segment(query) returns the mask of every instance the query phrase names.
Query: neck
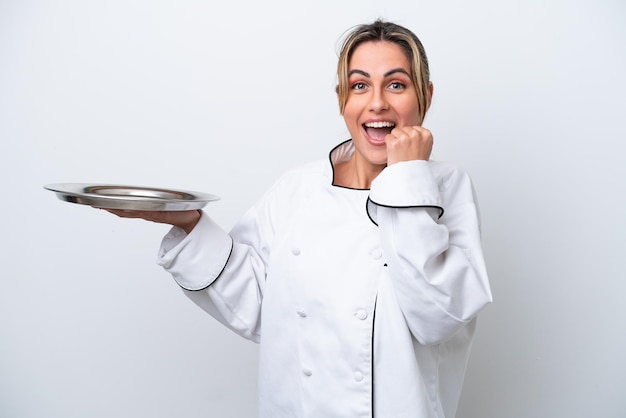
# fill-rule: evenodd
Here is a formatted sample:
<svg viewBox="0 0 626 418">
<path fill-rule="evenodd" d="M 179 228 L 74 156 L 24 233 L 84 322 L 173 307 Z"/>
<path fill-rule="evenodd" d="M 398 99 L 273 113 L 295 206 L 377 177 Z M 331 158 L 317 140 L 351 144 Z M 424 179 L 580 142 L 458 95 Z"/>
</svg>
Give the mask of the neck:
<svg viewBox="0 0 626 418">
<path fill-rule="evenodd" d="M 334 185 L 357 189 L 370 189 L 372 181 L 379 175 L 386 165 L 374 165 L 365 163 L 357 158 L 355 152 L 348 161 L 334 164 Z"/>
</svg>

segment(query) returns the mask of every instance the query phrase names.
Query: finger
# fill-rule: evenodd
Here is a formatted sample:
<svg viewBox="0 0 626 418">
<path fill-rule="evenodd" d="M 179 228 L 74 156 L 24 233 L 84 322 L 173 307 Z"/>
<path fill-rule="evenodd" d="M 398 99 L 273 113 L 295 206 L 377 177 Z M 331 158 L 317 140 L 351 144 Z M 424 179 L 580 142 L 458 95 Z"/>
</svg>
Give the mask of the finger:
<svg viewBox="0 0 626 418">
<path fill-rule="evenodd" d="M 150 212 L 134 210 L 123 209 L 103 208 L 98 208 L 105 211 L 106 211 L 115 215 L 119 217 L 128 218 L 141 218 L 145 219 L 150 217 Z"/>
<path fill-rule="evenodd" d="M 432 137 L 432 135 L 431 131 L 421 126 L 413 126 L 412 129 L 417 132 L 417 133 L 426 137 Z"/>
</svg>

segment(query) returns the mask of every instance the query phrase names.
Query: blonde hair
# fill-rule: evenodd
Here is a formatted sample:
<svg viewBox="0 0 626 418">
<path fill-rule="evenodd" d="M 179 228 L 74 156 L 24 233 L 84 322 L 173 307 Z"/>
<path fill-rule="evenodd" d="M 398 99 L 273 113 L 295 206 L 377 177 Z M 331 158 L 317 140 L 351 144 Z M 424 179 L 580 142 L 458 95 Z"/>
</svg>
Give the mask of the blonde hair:
<svg viewBox="0 0 626 418">
<path fill-rule="evenodd" d="M 411 78 L 416 90 L 419 106 L 420 124 L 424 119 L 430 103 L 430 94 L 429 90 L 430 74 L 427 57 L 422 43 L 414 33 L 405 27 L 378 19 L 370 24 L 363 24 L 355 27 L 347 33 L 340 50 L 337 68 L 337 83 L 336 91 L 338 96 L 340 113 L 343 115 L 349 93 L 348 74 L 350 60 L 357 47 L 363 43 L 383 41 L 391 42 L 400 46 L 406 55 L 409 62 L 411 73 Z"/>
</svg>

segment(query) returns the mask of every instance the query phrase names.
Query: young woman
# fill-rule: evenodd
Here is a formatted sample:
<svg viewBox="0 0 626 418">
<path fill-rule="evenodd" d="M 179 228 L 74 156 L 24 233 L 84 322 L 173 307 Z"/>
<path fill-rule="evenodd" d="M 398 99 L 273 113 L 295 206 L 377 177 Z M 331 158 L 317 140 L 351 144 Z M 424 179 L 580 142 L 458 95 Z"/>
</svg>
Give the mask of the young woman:
<svg viewBox="0 0 626 418">
<path fill-rule="evenodd" d="M 478 312 L 492 300 L 481 247 L 477 204 L 469 175 L 451 164 L 429 160 L 433 142 L 431 133 L 421 126 L 433 93 L 425 50 L 412 31 L 390 22 L 378 21 L 353 28 L 346 38 L 339 57 L 337 91 L 339 107 L 352 138 L 332 148 L 328 159 L 314 162 L 285 173 L 227 234 L 202 211 L 174 212 L 135 212 L 110 210 L 122 217 L 138 217 L 175 226 L 164 238 L 158 260 L 197 305 L 238 334 L 260 344 L 259 397 L 260 417 L 350 417 L 451 417 L 455 416 Z"/>
</svg>

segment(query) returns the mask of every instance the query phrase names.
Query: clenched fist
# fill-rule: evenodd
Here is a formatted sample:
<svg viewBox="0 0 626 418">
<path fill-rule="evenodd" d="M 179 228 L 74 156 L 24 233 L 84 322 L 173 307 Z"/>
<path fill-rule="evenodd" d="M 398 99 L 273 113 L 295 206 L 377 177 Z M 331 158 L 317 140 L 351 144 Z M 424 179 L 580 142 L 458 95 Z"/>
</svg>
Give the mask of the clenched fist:
<svg viewBox="0 0 626 418">
<path fill-rule="evenodd" d="M 391 165 L 398 162 L 416 160 L 428 160 L 431 154 L 433 143 L 433 137 L 431 132 L 427 129 L 420 126 L 406 126 L 402 127 L 397 127 L 392 130 L 390 134 L 386 135 L 385 140 L 387 151 L 387 165 Z"/>
</svg>

